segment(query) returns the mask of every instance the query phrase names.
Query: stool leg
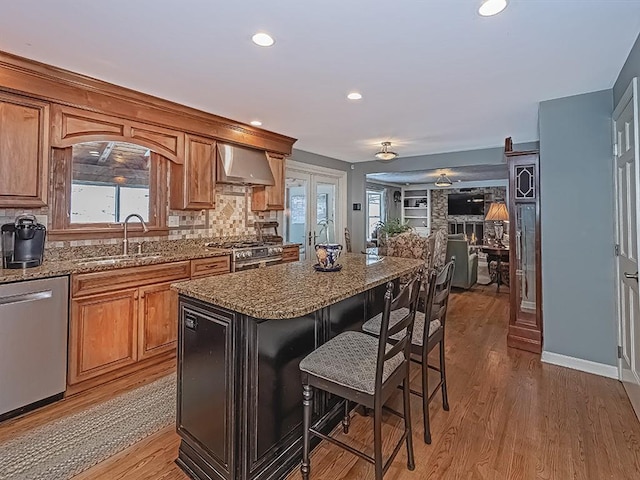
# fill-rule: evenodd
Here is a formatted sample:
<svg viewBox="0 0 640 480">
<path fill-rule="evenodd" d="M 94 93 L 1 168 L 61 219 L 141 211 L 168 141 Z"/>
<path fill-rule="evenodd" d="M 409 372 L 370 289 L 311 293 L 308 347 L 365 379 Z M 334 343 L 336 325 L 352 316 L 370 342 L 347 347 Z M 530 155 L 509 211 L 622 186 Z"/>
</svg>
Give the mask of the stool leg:
<svg viewBox="0 0 640 480">
<path fill-rule="evenodd" d="M 446 378 L 445 363 L 444 342 L 444 338 L 439 342 L 440 364 L 440 369 L 441 379 L 442 383 L 441 388 L 443 404 L 443 408 L 445 411 L 449 411 L 449 406 L 448 399 Z"/>
<path fill-rule="evenodd" d="M 412 437 L 412 429 L 410 409 L 410 396 L 409 373 L 409 368 L 407 368 L 407 376 L 403 382 L 404 417 L 405 429 L 407 436 L 406 442 L 407 448 L 407 466 L 409 470 L 413 471 L 415 467 L 414 455 Z"/>
<path fill-rule="evenodd" d="M 374 411 L 374 449 L 375 471 L 375 480 L 383 480 L 383 468 L 382 445 L 382 406 L 379 400 L 375 402 Z"/>
<path fill-rule="evenodd" d="M 310 473 L 310 431 L 312 414 L 313 400 L 313 389 L 308 385 L 303 385 L 303 456 L 301 466 L 302 480 L 308 480 Z"/>
<path fill-rule="evenodd" d="M 423 355 L 421 366 L 422 370 L 422 392 L 423 412 L 424 434 L 424 440 L 426 444 L 431 444 L 430 424 L 429 415 L 429 398 L 428 375 L 428 360 L 427 355 Z"/>
<path fill-rule="evenodd" d="M 344 414 L 342 422 L 343 432 L 346 434 L 350 433 L 349 432 L 350 423 L 349 406 L 349 400 L 345 400 L 344 409 Z"/>
</svg>

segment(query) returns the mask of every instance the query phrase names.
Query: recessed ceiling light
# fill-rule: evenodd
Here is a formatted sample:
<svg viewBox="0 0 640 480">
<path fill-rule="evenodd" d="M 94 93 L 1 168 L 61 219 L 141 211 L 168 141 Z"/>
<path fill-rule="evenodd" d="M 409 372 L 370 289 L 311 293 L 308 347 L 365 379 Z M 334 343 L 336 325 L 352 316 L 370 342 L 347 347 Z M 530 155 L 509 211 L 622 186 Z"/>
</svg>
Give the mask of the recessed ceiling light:
<svg viewBox="0 0 640 480">
<path fill-rule="evenodd" d="M 484 0 L 480 7 L 478 11 L 481 16 L 491 16 L 495 15 L 499 13 L 505 9 L 507 5 L 507 0 Z"/>
<path fill-rule="evenodd" d="M 275 41 L 269 34 L 262 32 L 258 32 L 260 33 L 257 33 L 252 36 L 252 40 L 256 45 L 264 47 L 268 47 L 272 46 L 275 42 Z"/>
<path fill-rule="evenodd" d="M 89 154 L 93 156 L 100 156 L 100 152 L 98 151 L 90 151 Z"/>
<path fill-rule="evenodd" d="M 350 92 L 347 96 L 348 99 L 351 100 L 358 100 L 362 99 L 362 95 L 358 92 Z"/>
<path fill-rule="evenodd" d="M 252 120 L 250 123 L 251 125 L 256 126 L 261 126 L 262 124 L 262 122 L 258 120 Z"/>
</svg>

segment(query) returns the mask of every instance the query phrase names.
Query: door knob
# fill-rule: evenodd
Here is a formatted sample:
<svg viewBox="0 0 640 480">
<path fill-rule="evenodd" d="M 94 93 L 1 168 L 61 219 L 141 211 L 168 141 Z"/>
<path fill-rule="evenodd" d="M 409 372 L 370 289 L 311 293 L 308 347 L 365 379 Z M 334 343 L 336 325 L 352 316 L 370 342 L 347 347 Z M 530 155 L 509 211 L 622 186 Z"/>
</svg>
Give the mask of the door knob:
<svg viewBox="0 0 640 480">
<path fill-rule="evenodd" d="M 631 279 L 635 279 L 637 282 L 639 278 L 638 272 L 634 273 L 636 274 L 631 274 L 626 272 L 624 274 L 625 278 Z"/>
</svg>

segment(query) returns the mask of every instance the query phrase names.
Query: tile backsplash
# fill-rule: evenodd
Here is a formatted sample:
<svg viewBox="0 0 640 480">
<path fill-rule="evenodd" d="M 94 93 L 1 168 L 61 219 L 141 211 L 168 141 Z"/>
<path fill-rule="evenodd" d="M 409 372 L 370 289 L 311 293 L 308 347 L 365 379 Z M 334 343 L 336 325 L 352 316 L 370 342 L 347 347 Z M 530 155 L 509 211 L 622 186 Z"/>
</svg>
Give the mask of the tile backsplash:
<svg viewBox="0 0 640 480">
<path fill-rule="evenodd" d="M 252 236 L 256 234 L 254 226 L 255 221 L 276 220 L 276 212 L 254 212 L 250 210 L 252 188 L 239 185 L 217 184 L 216 189 L 216 205 L 214 209 L 195 211 L 168 210 L 169 235 L 161 237 L 138 237 L 137 240 L 152 241 L 223 237 Z M 39 222 L 45 224 L 49 229 L 48 207 L 37 209 L 24 209 L 0 208 L 0 224 L 12 223 L 19 214 L 35 214 Z M 97 239 L 95 240 L 72 240 L 47 242 L 47 248 L 53 248 L 120 243 L 122 239 Z M 132 241 L 136 241 L 136 237 L 131 237 Z"/>
</svg>

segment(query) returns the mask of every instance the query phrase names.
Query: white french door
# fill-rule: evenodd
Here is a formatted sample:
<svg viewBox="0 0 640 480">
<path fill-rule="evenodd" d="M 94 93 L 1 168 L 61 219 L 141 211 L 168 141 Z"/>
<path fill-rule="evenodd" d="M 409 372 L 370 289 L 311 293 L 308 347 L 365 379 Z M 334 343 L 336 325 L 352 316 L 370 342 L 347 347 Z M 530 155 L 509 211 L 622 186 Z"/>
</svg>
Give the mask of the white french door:
<svg viewBox="0 0 640 480">
<path fill-rule="evenodd" d="M 285 242 L 301 244 L 300 253 L 300 259 L 313 258 L 314 246 L 319 243 L 343 243 L 345 204 L 343 189 L 344 176 L 339 172 L 332 174 L 326 169 L 319 170 L 298 164 L 292 167 L 288 162 L 286 172 L 285 189 L 284 238 Z"/>
<path fill-rule="evenodd" d="M 619 377 L 625 388 L 638 418 L 640 418 L 640 302 L 638 278 L 639 226 L 637 213 L 640 209 L 640 179 L 637 117 L 638 117 L 637 78 L 634 79 L 613 113 L 613 123 L 615 147 L 616 240 L 617 247 L 616 276 L 617 306 L 619 329 Z"/>
</svg>

